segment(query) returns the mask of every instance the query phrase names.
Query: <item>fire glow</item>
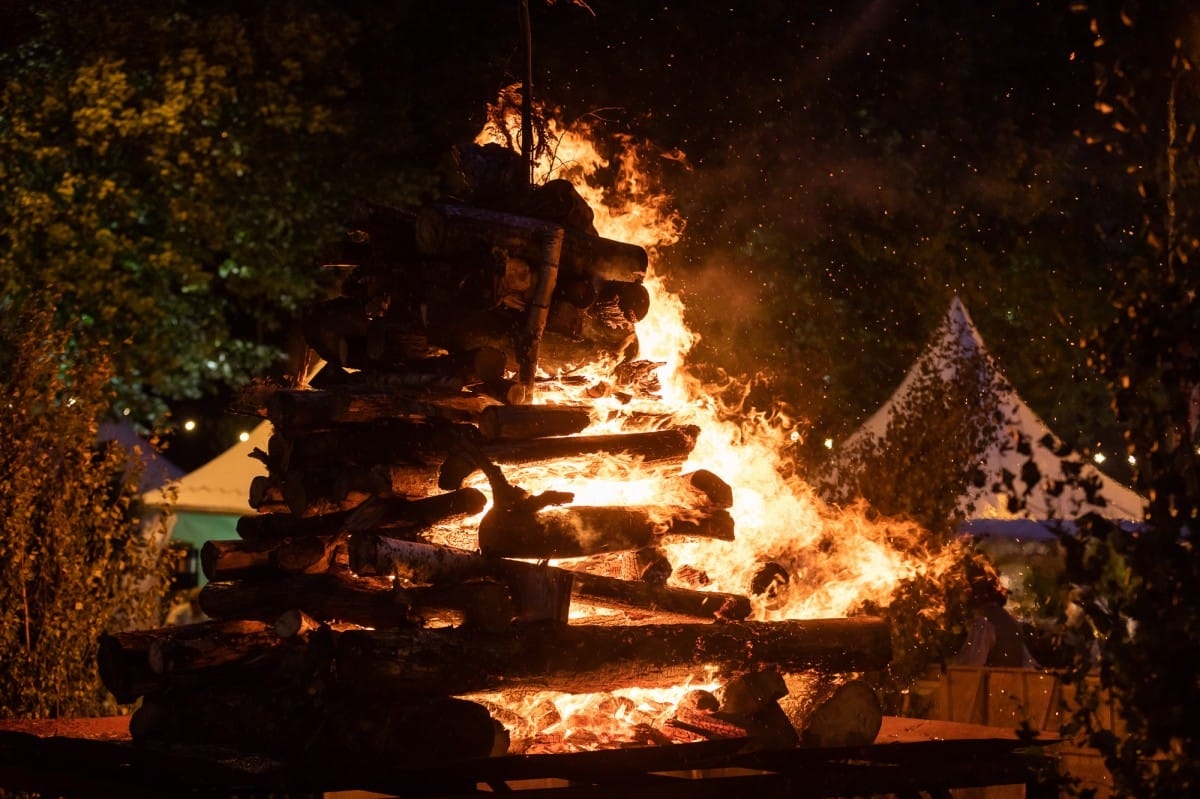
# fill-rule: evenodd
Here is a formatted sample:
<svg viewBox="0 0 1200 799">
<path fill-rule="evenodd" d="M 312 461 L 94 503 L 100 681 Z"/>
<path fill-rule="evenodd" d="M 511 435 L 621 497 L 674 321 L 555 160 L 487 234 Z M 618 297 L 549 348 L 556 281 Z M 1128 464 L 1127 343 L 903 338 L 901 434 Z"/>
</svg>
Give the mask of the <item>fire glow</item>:
<svg viewBox="0 0 1200 799">
<path fill-rule="evenodd" d="M 585 434 L 633 432 L 648 429 L 646 419 L 696 426 L 702 431 L 682 470 L 706 469 L 725 479 L 733 489 L 734 541 L 694 540 L 666 541 L 660 546 L 672 564 L 687 564 L 690 573 L 704 576 L 699 590 L 745 593 L 764 564 L 776 565 L 781 575 L 770 591 L 752 592 L 753 619 L 764 621 L 844 617 L 868 600 L 885 607 L 902 581 L 939 568 L 940 558 L 916 545 L 922 533 L 914 524 L 869 521 L 861 508 L 836 509 L 825 505 L 789 466 L 787 453 L 796 436 L 786 415 L 729 406 L 723 398 L 738 394 L 736 383 L 707 386 L 687 369 L 687 356 L 699 338 L 686 325 L 684 303 L 655 268 L 656 254 L 678 241 L 685 227 L 666 195 L 656 190 L 646 166 L 647 150 L 628 137 L 619 140 L 617 156 L 601 157 L 587 124 L 564 129 L 550 120 L 554 156 L 537 163 L 534 182 L 568 178 L 593 211 L 598 235 L 645 247 L 651 264 L 643 282 L 652 298 L 648 315 L 637 321 L 638 360 L 656 363 L 657 397 L 623 395 L 606 390 L 612 383 L 613 363 L 579 364 L 570 373 L 574 381 L 541 372 L 534 403 L 586 404 L 597 409 Z M 647 741 L 635 731 L 667 717 L 690 690 L 718 691 L 710 676 L 697 675 L 695 684 L 660 690 L 578 695 L 550 692 L 492 696 L 487 700 L 500 717 L 507 715 L 515 749 L 531 752 L 585 749 Z M 532 493 L 566 488 L 580 505 L 689 507 L 677 478 L 680 466 L 660 467 L 625 455 L 505 468 L 508 480 Z M 493 126 L 483 129 L 476 143 L 510 143 L 518 139 L 519 118 L 508 117 L 509 132 Z M 488 482 L 477 474 L 471 484 L 487 492 Z M 603 188 L 592 183 L 602 171 L 608 184 Z"/>
<path fill-rule="evenodd" d="M 786 454 L 791 445 L 789 420 L 785 416 L 723 405 L 719 398 L 730 395 L 729 386 L 706 386 L 687 370 L 687 356 L 698 339 L 685 322 L 685 304 L 654 268 L 656 253 L 680 240 L 684 226 L 665 194 L 655 189 L 645 166 L 646 155 L 628 136 L 618 141 L 619 154 L 608 160 L 599 154 L 587 125 L 565 129 L 550 121 L 550 133 L 557 139 L 552 158 L 543 158 L 535 172 L 538 182 L 557 177 L 569 179 L 593 210 L 599 235 L 640 245 L 650 254 L 650 268 L 644 282 L 652 298 L 648 318 L 638 321 L 639 359 L 661 364 L 655 371 L 661 389 L 656 400 L 587 397 L 586 401 L 601 410 L 588 433 L 638 430 L 635 417 L 658 418 L 668 416 L 678 425 L 696 424 L 702 431 L 684 469 L 707 469 L 724 478 L 733 487 L 737 536 L 733 542 L 709 541 L 666 544 L 672 563 L 687 563 L 709 576 L 708 590 L 745 591 L 757 567 L 770 561 L 783 566 L 791 578 L 768 600 L 759 596 L 753 617 L 762 620 L 842 617 L 868 599 L 884 604 L 900 583 L 930 567 L 931 558 L 911 549 L 921 530 L 901 522 L 869 522 L 858 508 L 839 510 L 825 506 L 802 479 L 790 475 Z M 569 484 L 578 504 L 637 505 L 670 505 L 679 485 L 666 478 L 679 470 L 656 468 L 627 458 L 611 457 L 599 464 L 570 462 L 511 469 L 510 479 L 533 493 Z M 548 381 L 541 383 L 535 402 L 578 402 L 581 387 Z M 587 386 L 611 384 L 611 364 L 587 364 L 574 373 L 588 375 Z M 476 141 L 501 143 L 514 140 L 492 126 L 485 128 Z M 602 189 L 591 182 L 601 171 L 616 178 Z M 519 130 L 519 119 L 509 118 L 514 130 Z"/>
</svg>

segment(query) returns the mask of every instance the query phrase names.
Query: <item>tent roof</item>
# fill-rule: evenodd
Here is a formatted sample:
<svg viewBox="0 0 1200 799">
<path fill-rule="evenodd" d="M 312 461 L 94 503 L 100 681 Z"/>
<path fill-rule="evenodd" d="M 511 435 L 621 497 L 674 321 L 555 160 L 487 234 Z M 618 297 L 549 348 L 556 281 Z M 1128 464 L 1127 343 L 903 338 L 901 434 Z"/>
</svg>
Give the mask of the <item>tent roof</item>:
<svg viewBox="0 0 1200 799">
<path fill-rule="evenodd" d="M 272 430 L 270 422 L 263 421 L 251 431 L 247 440 L 236 444 L 208 462 L 169 485 L 176 493 L 174 501 L 163 497 L 162 492 L 155 490 L 143 495 L 146 504 L 154 506 L 169 505 L 174 512 L 188 512 L 238 515 L 252 514 L 254 510 L 249 504 L 249 487 L 254 477 L 267 474 L 266 464 L 251 455 L 257 449 L 265 453 Z"/>
<path fill-rule="evenodd" d="M 1004 497 L 991 490 L 1005 471 L 1015 475 L 1013 487 L 1029 491 L 1016 517 L 1034 519 L 1075 519 L 1091 511 L 1114 520 L 1138 520 L 1142 518 L 1145 501 L 1136 492 L 1107 476 L 1073 450 L 1062 455 L 1061 442 L 1023 400 L 996 369 L 991 385 L 1005 418 L 994 440 L 983 455 L 982 467 L 986 478 L 981 486 L 970 489 L 960 500 L 960 506 L 974 517 L 1010 517 Z M 895 409 L 904 405 L 906 396 L 917 387 L 919 376 L 937 374 L 948 384 L 959 366 L 950 358 L 980 355 L 992 361 L 960 298 L 955 297 L 932 342 L 918 358 L 894 393 L 839 449 L 846 452 L 857 442 L 885 437 Z M 1080 488 L 1070 488 L 1055 496 L 1045 490 L 1046 479 L 1038 486 L 1026 486 L 1021 480 L 1022 466 L 1031 457 L 1042 476 L 1052 481 L 1064 478 L 1064 463 L 1077 464 L 1083 479 L 1095 482 L 1104 504 L 1091 504 Z M 1030 444 L 1029 456 L 1018 452 L 1017 442 Z"/>
</svg>

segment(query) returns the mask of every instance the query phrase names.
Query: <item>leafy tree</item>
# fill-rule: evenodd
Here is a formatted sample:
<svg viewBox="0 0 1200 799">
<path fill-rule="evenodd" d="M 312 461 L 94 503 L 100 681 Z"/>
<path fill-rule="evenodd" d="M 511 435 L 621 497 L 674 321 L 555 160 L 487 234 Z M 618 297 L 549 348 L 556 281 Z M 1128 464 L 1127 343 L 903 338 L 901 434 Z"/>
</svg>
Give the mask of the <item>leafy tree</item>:
<svg viewBox="0 0 1200 799">
<path fill-rule="evenodd" d="M 0 406 L 0 660 L 0 717 L 41 717 L 94 714 L 111 709 L 111 699 L 100 683 L 95 661 L 99 634 L 129 626 L 151 625 L 159 620 L 165 585 L 161 538 L 143 530 L 138 489 L 138 465 L 121 445 L 97 443 L 98 420 L 111 404 L 111 361 L 104 352 L 88 352 L 90 345 L 56 325 L 46 296 L 24 303 L 5 302 L 0 308 L 0 372 L 5 400 Z"/>
<path fill-rule="evenodd" d="M 1200 120 L 1200 85 L 1195 70 L 1200 41 L 1194 10 L 1188 3 L 1166 3 L 1138 16 L 1132 6 L 1092 2 L 1085 10 L 1097 43 L 1096 106 L 1106 124 L 1087 134 L 1090 141 L 1112 157 L 1128 180 L 1119 195 L 1130 212 L 1128 224 L 1116 227 L 1110 240 L 1121 281 L 1112 296 L 1113 317 L 1091 341 L 1096 364 L 1111 387 L 1118 419 L 1126 429 L 1128 450 L 1135 460 L 1134 483 L 1150 501 L 1144 523 L 1134 530 L 1089 518 L 1077 539 L 1068 538 L 1068 571 L 1078 612 L 1069 618 L 1068 639 L 1078 647 L 1072 677 L 1080 685 L 1081 700 L 1070 729 L 1103 754 L 1118 796 L 1158 797 L 1194 795 L 1200 785 L 1200 744 L 1191 710 L 1200 700 L 1195 665 L 1200 656 L 1200 559 L 1194 539 L 1200 517 L 1200 473 L 1197 456 L 1200 398 L 1200 357 L 1195 337 L 1200 325 L 1200 278 L 1194 262 L 1200 242 L 1198 144 L 1192 134 Z M 1124 728 L 1118 732 L 1100 725 L 1094 709 L 1108 697 L 1114 702 Z"/>
<path fill-rule="evenodd" d="M 175 2 L 154 7 L 44 0 L 33 5 L 31 34 L 1 57 L 5 73 L 0 108 L 0 297 L 24 295 L 36 280 L 56 291 L 58 320 L 79 320 L 78 335 L 121 344 L 111 352 L 119 403 L 144 422 L 158 421 L 168 399 L 191 398 L 279 366 L 289 322 L 320 289 L 312 261 L 343 220 L 348 173 L 344 104 L 356 81 L 346 56 L 357 32 L 353 21 L 324 7 L 319 14 L 284 2 L 260 4 L 246 14 Z"/>
<path fill-rule="evenodd" d="M 817 478 L 816 486 L 830 502 L 846 503 L 862 496 L 880 514 L 914 520 L 945 542 L 952 538 L 959 523 L 974 509 L 959 507 L 959 498 L 982 486 L 981 464 L 996 439 L 996 431 L 1005 417 L 999 401 L 1004 385 L 989 356 L 953 326 L 953 320 L 947 317 L 935 333 L 935 345 L 917 361 L 902 395 L 890 411 L 886 427 L 877 434 L 869 431 L 847 442 L 836 457 L 835 468 Z M 1005 486 L 987 486 L 992 491 L 1004 491 Z"/>
</svg>

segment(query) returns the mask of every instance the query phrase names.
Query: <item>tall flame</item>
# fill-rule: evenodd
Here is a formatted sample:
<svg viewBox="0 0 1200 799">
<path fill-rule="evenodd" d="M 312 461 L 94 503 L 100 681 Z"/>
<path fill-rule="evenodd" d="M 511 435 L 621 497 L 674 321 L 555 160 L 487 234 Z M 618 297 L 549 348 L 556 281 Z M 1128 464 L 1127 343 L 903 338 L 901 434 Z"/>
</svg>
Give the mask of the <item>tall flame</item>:
<svg viewBox="0 0 1200 799">
<path fill-rule="evenodd" d="M 932 567 L 930 556 L 919 548 L 920 529 L 902 522 L 870 522 L 860 508 L 834 509 L 824 504 L 788 466 L 786 454 L 792 443 L 786 417 L 728 407 L 720 398 L 729 395 L 729 386 L 707 385 L 688 370 L 687 356 L 699 338 L 687 326 L 682 298 L 669 290 L 654 266 L 660 250 L 678 241 L 685 227 L 667 195 L 655 186 L 648 163 L 650 149 L 627 136 L 610 139 L 616 154 L 606 158 L 596 148 L 597 135 L 586 122 L 564 128 L 553 120 L 546 120 L 554 149 L 535 166 L 535 179 L 568 178 L 595 213 L 594 225 L 601 236 L 644 246 L 651 257 L 645 283 L 653 303 L 646 319 L 637 322 L 641 358 L 661 364 L 656 372 L 661 389 L 658 400 L 648 406 L 646 400 L 589 400 L 606 410 L 593 429 L 632 429 L 636 413 L 669 414 L 675 423 L 697 425 L 702 431 L 685 469 L 710 469 L 733 487 L 736 540 L 670 544 L 666 547 L 671 563 L 688 565 L 708 576 L 707 589 L 746 593 L 756 572 L 771 563 L 788 576 L 773 593 L 756 599 L 755 619 L 842 617 L 868 599 L 884 606 L 901 582 Z M 566 469 L 546 468 L 521 472 L 520 481 L 530 490 L 559 487 L 565 476 L 587 469 L 587 485 L 571 484 L 577 502 L 592 504 L 670 504 L 671 485 L 662 473 L 638 463 L 606 458 L 603 464 L 570 464 Z M 494 122 L 480 133 L 477 143 L 515 141 L 520 120 L 511 113 L 506 119 L 507 131 Z M 541 399 L 571 399 L 542 394 Z"/>
</svg>

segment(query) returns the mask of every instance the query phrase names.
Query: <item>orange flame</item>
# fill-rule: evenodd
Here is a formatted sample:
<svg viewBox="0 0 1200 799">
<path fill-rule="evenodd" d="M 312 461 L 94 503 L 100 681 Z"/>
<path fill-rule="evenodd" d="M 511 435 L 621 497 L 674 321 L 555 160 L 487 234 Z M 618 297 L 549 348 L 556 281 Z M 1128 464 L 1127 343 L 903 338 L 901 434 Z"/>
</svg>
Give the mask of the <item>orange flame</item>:
<svg viewBox="0 0 1200 799">
<path fill-rule="evenodd" d="M 690 566 L 708 577 L 704 589 L 747 594 L 758 569 L 775 563 L 788 578 L 754 599 L 753 619 L 766 620 L 843 617 L 868 600 L 884 606 L 903 581 L 923 573 L 939 573 L 943 559 L 921 549 L 922 530 L 905 522 L 871 522 L 862 508 L 829 508 L 788 466 L 794 423 L 782 413 L 748 412 L 721 399 L 738 393 L 736 385 L 707 385 L 688 370 L 687 357 L 699 338 L 687 325 L 683 298 L 671 291 L 654 266 L 661 249 L 679 241 L 685 225 L 666 194 L 655 186 L 648 164 L 652 149 L 624 136 L 609 140 L 616 153 L 606 159 L 597 149 L 598 136 L 587 122 L 566 127 L 546 120 L 555 147 L 535 167 L 536 181 L 568 178 L 595 213 L 594 225 L 601 236 L 644 246 L 651 259 L 645 283 L 651 297 L 651 312 L 636 324 L 641 358 L 660 364 L 655 372 L 661 387 L 657 397 L 593 398 L 576 385 L 542 383 L 536 401 L 590 404 L 598 410 L 589 433 L 637 430 L 640 418 L 670 418 L 673 423 L 697 425 L 702 432 L 682 471 L 706 469 L 727 480 L 734 492 L 735 541 L 689 541 L 664 545 L 671 564 Z M 534 493 L 550 489 L 574 491 L 577 504 L 688 507 L 678 476 L 681 467 L 661 468 L 632 458 L 604 456 L 505 469 L 510 481 Z M 595 748 L 606 744 L 597 738 L 573 745 L 570 734 L 582 726 L 614 729 L 622 724 L 607 695 L 571 696 L 549 692 L 526 698 L 506 697 L 518 703 L 511 711 L 520 719 L 550 718 L 538 735 L 557 733 L 552 749 Z M 520 119 L 513 113 L 505 121 L 506 130 L 492 122 L 479 134 L 477 144 L 519 142 Z M 682 686 L 655 694 L 668 713 L 692 686 Z M 612 364 L 593 364 L 584 371 L 593 382 L 611 382 Z M 607 722 L 596 718 L 596 707 L 608 708 Z M 475 484 L 486 491 L 487 483 L 478 477 Z"/>
</svg>

